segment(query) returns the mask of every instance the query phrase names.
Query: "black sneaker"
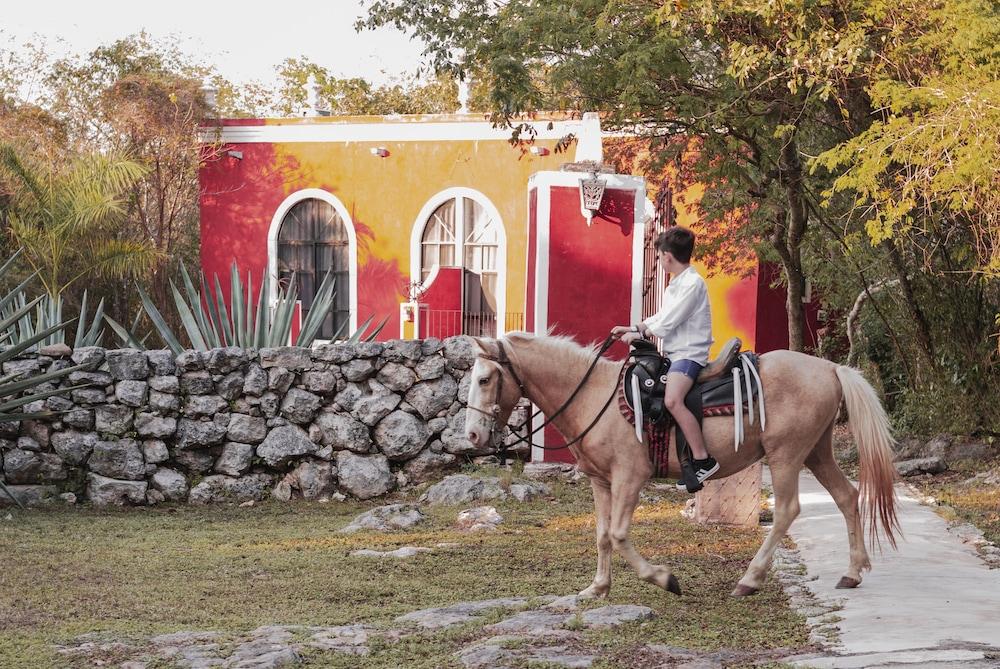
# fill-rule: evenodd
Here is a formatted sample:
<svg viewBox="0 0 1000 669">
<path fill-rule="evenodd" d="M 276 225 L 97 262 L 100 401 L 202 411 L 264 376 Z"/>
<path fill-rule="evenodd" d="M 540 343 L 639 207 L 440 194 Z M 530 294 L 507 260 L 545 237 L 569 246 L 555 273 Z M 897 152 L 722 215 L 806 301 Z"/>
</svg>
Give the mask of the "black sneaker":
<svg viewBox="0 0 1000 669">
<path fill-rule="evenodd" d="M 703 488 L 703 482 L 719 470 L 720 466 L 715 459 L 710 456 L 703 460 L 692 459 L 684 463 L 682 467 L 682 479 L 678 482 L 676 486 L 678 490 L 685 490 L 690 493 L 697 492 Z"/>
</svg>

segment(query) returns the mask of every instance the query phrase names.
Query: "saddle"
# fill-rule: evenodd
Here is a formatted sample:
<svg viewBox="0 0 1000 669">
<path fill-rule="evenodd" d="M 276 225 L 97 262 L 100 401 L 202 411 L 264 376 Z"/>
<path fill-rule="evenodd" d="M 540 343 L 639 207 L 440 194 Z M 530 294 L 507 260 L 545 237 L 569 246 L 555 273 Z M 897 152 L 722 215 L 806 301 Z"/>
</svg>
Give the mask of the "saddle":
<svg viewBox="0 0 1000 669">
<path fill-rule="evenodd" d="M 701 423 L 703 416 L 741 415 L 748 408 L 752 425 L 754 403 L 760 392 L 759 376 L 757 372 L 758 356 L 750 352 L 740 352 L 742 342 L 737 338 L 731 338 L 723 347 L 721 353 L 702 370 L 685 399 L 685 404 Z M 651 342 L 636 339 L 623 375 L 622 394 L 624 403 L 634 416 L 637 438 L 643 442 L 643 428 L 653 428 L 647 432 L 668 432 L 673 420 L 663 403 L 670 360 L 659 353 Z M 680 463 L 690 458 L 690 450 L 681 430 L 676 430 L 677 450 Z M 737 450 L 742 440 L 742 420 L 737 420 L 734 439 Z M 763 403 L 759 402 L 762 425 L 764 418 Z"/>
</svg>

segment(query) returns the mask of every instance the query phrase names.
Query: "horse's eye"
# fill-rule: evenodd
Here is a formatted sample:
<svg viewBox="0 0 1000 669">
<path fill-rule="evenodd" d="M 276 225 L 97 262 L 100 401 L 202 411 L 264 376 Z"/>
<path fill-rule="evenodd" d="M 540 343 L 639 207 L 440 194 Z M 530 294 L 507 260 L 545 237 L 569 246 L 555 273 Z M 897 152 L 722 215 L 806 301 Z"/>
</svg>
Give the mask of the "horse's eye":
<svg viewBox="0 0 1000 669">
<path fill-rule="evenodd" d="M 484 386 L 488 384 L 490 379 L 488 378 L 490 377 L 481 377 L 478 381 L 478 382 L 480 386 Z"/>
</svg>

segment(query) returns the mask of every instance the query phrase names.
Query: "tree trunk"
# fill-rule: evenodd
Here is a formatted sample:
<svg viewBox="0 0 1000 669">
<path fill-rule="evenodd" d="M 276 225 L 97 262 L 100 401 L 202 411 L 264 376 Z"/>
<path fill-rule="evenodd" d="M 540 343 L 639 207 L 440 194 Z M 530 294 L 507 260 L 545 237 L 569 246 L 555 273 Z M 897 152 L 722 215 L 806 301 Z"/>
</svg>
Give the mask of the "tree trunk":
<svg viewBox="0 0 1000 669">
<path fill-rule="evenodd" d="M 890 240 L 886 244 L 890 261 L 901 288 L 902 297 L 907 311 L 915 326 L 914 332 L 919 349 L 927 364 L 933 368 L 935 364 L 935 352 L 930 333 L 930 329 L 925 315 L 916 300 L 911 280 L 907 273 L 904 261 L 895 243 Z"/>
<path fill-rule="evenodd" d="M 786 314 L 788 325 L 788 349 L 801 352 L 805 349 L 805 320 L 802 299 L 805 279 L 802 267 L 801 246 L 808 222 L 808 218 L 803 190 L 802 168 L 794 136 L 790 136 L 782 146 L 779 164 L 779 180 L 784 191 L 784 204 L 775 215 L 775 226 L 770 240 L 781 259 L 787 285 L 786 296 Z"/>
</svg>

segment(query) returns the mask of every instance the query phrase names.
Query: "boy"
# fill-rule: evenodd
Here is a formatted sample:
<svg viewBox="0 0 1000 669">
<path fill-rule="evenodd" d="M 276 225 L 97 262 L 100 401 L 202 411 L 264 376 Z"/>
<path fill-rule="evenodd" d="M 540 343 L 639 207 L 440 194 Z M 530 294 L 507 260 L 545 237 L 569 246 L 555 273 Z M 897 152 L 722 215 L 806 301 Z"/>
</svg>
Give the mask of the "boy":
<svg viewBox="0 0 1000 669">
<path fill-rule="evenodd" d="M 701 487 L 701 483 L 719 470 L 719 463 L 707 453 L 698 420 L 684 404 L 684 398 L 708 361 L 709 350 L 713 341 L 711 334 L 711 317 L 706 282 L 690 264 L 695 242 L 695 233 L 684 227 L 672 227 L 659 235 L 656 245 L 660 266 L 673 277 L 663 295 L 660 311 L 636 326 L 616 326 L 611 332 L 627 343 L 641 337 L 656 336 L 662 340 L 662 353 L 672 361 L 667 376 L 665 404 L 689 443 L 693 456 L 693 473 L 697 483 L 685 477 L 678 487 L 693 492 Z"/>
</svg>

